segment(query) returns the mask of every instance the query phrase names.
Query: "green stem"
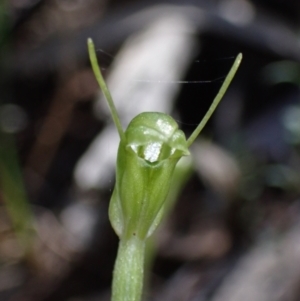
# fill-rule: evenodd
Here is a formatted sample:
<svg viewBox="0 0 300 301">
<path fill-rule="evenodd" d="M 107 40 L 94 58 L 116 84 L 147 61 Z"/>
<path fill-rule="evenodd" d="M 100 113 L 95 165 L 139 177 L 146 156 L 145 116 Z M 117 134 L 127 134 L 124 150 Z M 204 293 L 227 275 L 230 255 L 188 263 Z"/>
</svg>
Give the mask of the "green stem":
<svg viewBox="0 0 300 301">
<path fill-rule="evenodd" d="M 129 240 L 122 239 L 120 240 L 117 258 L 115 264 L 113 279 L 112 292 L 112 301 L 139 301 L 141 300 L 144 277 L 144 263 L 145 245 L 145 241 L 140 240 L 134 237 Z"/>
<path fill-rule="evenodd" d="M 187 145 L 189 148 L 196 138 L 200 133 L 212 115 L 221 100 L 224 95 L 234 76 L 241 62 L 242 58 L 242 54 L 240 53 L 235 60 L 235 61 L 223 83 L 218 93 L 212 103 L 210 107 L 202 120 L 195 130 L 188 139 L 187 141 Z"/>
</svg>

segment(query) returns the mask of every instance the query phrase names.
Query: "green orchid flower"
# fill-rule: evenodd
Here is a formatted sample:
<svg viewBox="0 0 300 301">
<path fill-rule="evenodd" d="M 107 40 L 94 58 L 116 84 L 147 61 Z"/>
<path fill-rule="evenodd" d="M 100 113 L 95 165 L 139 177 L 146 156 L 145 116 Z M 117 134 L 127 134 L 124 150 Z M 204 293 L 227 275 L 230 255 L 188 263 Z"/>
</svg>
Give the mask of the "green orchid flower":
<svg viewBox="0 0 300 301">
<path fill-rule="evenodd" d="M 205 116 L 188 140 L 173 118 L 163 113 L 153 112 L 147 112 L 137 115 L 129 124 L 124 133 L 112 98 L 103 78 L 97 62 L 94 45 L 91 39 L 88 39 L 88 48 L 92 67 L 99 85 L 107 100 L 120 137 L 120 141 L 117 158 L 116 175 L 116 182 L 109 206 L 109 217 L 113 228 L 120 239 L 119 249 L 115 265 L 113 278 L 112 301 L 137 301 L 141 299 L 143 282 L 145 246 L 147 238 L 152 234 L 159 224 L 163 215 L 165 201 L 168 195 L 174 170 L 181 157 L 189 155 L 189 148 L 201 131 L 211 116 L 226 91 L 240 64 L 243 55 L 238 55 L 219 92 Z"/>
</svg>

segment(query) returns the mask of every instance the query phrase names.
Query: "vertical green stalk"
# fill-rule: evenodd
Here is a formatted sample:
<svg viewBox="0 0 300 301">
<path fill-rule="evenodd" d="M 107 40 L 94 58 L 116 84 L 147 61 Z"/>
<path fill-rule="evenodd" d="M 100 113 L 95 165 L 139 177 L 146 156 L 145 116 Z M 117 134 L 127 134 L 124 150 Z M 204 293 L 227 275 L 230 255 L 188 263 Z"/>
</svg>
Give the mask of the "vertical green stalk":
<svg viewBox="0 0 300 301">
<path fill-rule="evenodd" d="M 132 239 L 120 239 L 118 253 L 114 268 L 112 290 L 112 301 L 138 301 L 141 299 L 143 283 L 144 273 L 145 240 L 141 240 L 135 237 L 130 238 Z"/>
<path fill-rule="evenodd" d="M 20 246 L 23 250 L 25 255 L 29 255 L 32 250 L 32 246 L 34 236 L 33 215 L 27 199 L 21 171 L 18 161 L 16 150 L 12 140 L 12 137 L 0 131 L 0 186 L 1 192 L 7 211 L 9 215 L 16 235 L 20 244 Z"/>
</svg>

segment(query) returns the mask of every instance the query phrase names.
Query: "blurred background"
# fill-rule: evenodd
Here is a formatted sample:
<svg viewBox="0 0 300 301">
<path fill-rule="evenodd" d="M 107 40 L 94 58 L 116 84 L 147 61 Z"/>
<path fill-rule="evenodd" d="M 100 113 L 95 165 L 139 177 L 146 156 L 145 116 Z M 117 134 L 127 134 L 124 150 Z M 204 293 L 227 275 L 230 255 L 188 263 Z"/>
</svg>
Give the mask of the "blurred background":
<svg viewBox="0 0 300 301">
<path fill-rule="evenodd" d="M 147 258 L 147 281 L 144 300 L 185 301 L 269 301 L 295 301 L 300 299 L 300 41 L 300 2 L 295 0 L 169 0 L 163 1 L 131 0 L 1 0 L 0 5 L 0 292 L 0 300 L 19 301 L 109 301 L 112 272 L 118 241 L 109 223 L 107 210 L 114 183 L 115 160 L 119 139 L 105 102 L 94 79 L 88 59 L 86 41 L 89 36 L 94 40 L 100 65 L 118 109 L 124 128 L 135 115 L 143 111 L 161 111 L 173 116 L 188 136 L 198 124 L 218 91 L 237 54 L 242 52 L 244 57 L 240 68 L 217 111 L 191 149 L 191 157 L 181 161 L 175 176 L 164 222 L 152 239 Z"/>
</svg>

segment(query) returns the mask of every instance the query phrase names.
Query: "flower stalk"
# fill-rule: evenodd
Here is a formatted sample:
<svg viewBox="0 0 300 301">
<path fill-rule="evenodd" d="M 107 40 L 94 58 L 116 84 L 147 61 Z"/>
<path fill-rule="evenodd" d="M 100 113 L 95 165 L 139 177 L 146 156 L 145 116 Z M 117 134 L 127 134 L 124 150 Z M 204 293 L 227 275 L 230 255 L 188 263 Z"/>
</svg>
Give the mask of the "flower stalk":
<svg viewBox="0 0 300 301">
<path fill-rule="evenodd" d="M 115 264 L 113 275 L 112 292 L 112 301 L 137 301 L 141 300 L 143 284 L 144 274 L 144 263 L 146 240 L 141 240 L 135 237 L 128 239 L 121 239 L 119 243 L 118 253 L 117 258 Z"/>
</svg>

